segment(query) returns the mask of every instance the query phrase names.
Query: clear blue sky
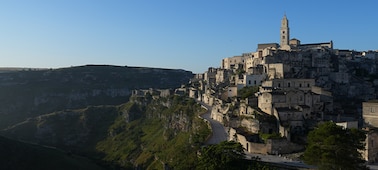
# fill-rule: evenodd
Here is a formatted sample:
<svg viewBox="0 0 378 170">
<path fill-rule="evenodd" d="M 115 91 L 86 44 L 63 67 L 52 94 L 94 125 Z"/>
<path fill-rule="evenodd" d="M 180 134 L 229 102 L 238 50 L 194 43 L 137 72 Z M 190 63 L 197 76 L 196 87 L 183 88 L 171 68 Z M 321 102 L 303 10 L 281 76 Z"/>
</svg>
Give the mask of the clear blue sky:
<svg viewBox="0 0 378 170">
<path fill-rule="evenodd" d="M 200 73 L 206 71 L 208 67 L 220 67 L 221 59 L 247 52 L 255 51 L 258 43 L 279 42 L 279 32 L 281 20 L 285 12 L 289 20 L 291 38 L 300 39 L 302 43 L 309 43 L 326 42 L 333 40 L 335 49 L 378 50 L 378 1 L 374 0 L 359 1 L 323 0 L 304 1 L 300 0 L 198 0 L 63 0 L 1 0 L 0 5 L 0 67 L 58 68 L 91 64 L 103 64 L 171 68 L 178 68 Z"/>
</svg>

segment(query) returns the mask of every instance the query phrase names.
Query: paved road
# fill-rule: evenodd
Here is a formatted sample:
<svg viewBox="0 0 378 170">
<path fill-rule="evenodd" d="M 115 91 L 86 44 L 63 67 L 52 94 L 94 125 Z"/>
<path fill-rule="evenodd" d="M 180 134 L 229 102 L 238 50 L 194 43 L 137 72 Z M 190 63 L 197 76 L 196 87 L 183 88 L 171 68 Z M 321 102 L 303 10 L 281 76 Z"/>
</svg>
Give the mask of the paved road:
<svg viewBox="0 0 378 170">
<path fill-rule="evenodd" d="M 202 105 L 207 108 L 207 112 L 200 116 L 203 118 L 210 122 L 210 123 L 212 130 L 212 135 L 208 141 L 207 140 L 206 144 L 217 144 L 223 141 L 226 141 L 227 139 L 228 134 L 227 133 L 227 128 L 225 127 L 219 122 L 215 120 L 211 119 L 210 115 L 212 107 L 204 103 L 200 102 L 198 102 Z"/>
<path fill-rule="evenodd" d="M 371 164 L 373 165 L 369 165 L 367 166 L 371 169 L 369 170 L 378 170 L 378 164 Z"/>
<path fill-rule="evenodd" d="M 246 151 L 246 155 L 247 159 L 252 159 L 252 157 L 256 157 L 260 158 L 261 161 L 284 165 L 288 166 L 295 167 L 302 169 L 316 169 L 316 167 L 314 166 L 308 165 L 304 163 L 301 161 L 292 160 L 283 156 L 273 155 L 258 154 L 248 153 Z"/>
<path fill-rule="evenodd" d="M 377 170 L 378 168 L 378 164 L 371 164 L 373 165 L 368 165 L 368 167 L 372 170 Z"/>
</svg>

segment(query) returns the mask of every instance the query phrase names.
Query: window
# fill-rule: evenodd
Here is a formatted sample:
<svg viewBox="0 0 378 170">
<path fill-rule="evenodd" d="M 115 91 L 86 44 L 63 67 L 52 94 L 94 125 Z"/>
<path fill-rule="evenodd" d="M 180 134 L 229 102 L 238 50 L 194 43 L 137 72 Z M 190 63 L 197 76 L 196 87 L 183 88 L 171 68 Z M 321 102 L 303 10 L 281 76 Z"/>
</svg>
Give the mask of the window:
<svg viewBox="0 0 378 170">
<path fill-rule="evenodd" d="M 299 87 L 302 87 L 302 84 L 300 82 Z"/>
<path fill-rule="evenodd" d="M 254 85 L 258 84 L 257 83 L 255 79 L 254 81 Z"/>
<path fill-rule="evenodd" d="M 251 80 L 249 80 L 248 82 L 249 86 L 251 84 Z"/>
<path fill-rule="evenodd" d="M 278 83 L 278 87 L 280 87 L 280 83 Z"/>
<path fill-rule="evenodd" d="M 290 87 L 290 81 L 288 84 L 288 87 Z"/>
<path fill-rule="evenodd" d="M 373 106 L 371 109 L 371 113 L 374 113 L 375 112 L 375 108 Z"/>
<path fill-rule="evenodd" d="M 310 84 L 308 82 L 307 87 L 310 87 Z"/>
</svg>

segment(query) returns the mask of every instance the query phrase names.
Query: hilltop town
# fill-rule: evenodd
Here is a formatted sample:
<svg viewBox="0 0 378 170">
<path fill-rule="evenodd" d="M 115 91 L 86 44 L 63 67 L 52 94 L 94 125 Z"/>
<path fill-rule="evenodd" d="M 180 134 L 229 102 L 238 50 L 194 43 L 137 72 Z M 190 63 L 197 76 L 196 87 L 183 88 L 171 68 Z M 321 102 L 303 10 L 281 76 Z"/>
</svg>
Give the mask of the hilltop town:
<svg viewBox="0 0 378 170">
<path fill-rule="evenodd" d="M 229 129 L 228 134 L 228 139 L 240 142 L 247 152 L 265 154 L 285 154 L 303 151 L 306 140 L 306 134 L 316 126 L 318 122 L 327 121 L 332 121 L 345 128 L 359 128 L 367 131 L 366 146 L 363 156 L 370 164 L 378 161 L 378 133 L 373 129 L 378 126 L 378 117 L 375 113 L 378 109 L 378 103 L 373 99 L 377 99 L 378 81 L 378 51 L 360 51 L 340 49 L 334 49 L 333 41 L 307 44 L 301 44 L 300 40 L 295 38 L 290 39 L 289 21 L 285 15 L 281 21 L 280 34 L 280 43 L 270 43 L 258 44 L 256 51 L 222 59 L 220 67 L 216 68 L 209 68 L 204 74 L 196 74 L 187 87 L 175 90 L 187 91 L 189 96 L 212 106 L 211 118 L 220 122 Z"/>
</svg>

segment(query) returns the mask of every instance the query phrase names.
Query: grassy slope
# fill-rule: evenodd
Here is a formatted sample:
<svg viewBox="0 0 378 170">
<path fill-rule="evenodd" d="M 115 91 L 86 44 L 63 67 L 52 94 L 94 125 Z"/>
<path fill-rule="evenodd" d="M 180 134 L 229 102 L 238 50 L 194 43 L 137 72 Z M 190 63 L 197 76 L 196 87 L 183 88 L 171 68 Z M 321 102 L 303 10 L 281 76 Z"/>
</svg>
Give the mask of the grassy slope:
<svg viewBox="0 0 378 170">
<path fill-rule="evenodd" d="M 131 102 L 118 106 L 104 106 L 88 107 L 83 109 L 59 111 L 29 119 L 5 131 L 3 133 L 21 140 L 56 147 L 75 153 L 79 153 L 95 160 L 103 159 L 110 166 L 116 167 L 120 166 L 131 169 L 135 166 L 139 166 L 144 169 L 153 168 L 162 169 L 164 163 L 179 169 L 191 169 L 196 162 L 196 152 L 199 148 L 210 132 L 205 123 L 197 117 L 202 108 L 195 104 L 193 100 L 178 96 L 165 99 L 151 100 L 142 105 L 143 101 L 137 102 Z M 169 103 L 170 107 L 163 106 L 161 102 Z"/>
<path fill-rule="evenodd" d="M 197 159 L 196 152 L 210 132 L 207 128 L 206 124 L 196 116 L 200 110 L 199 106 L 190 104 L 186 100 L 169 108 L 160 107 L 151 103 L 146 110 L 153 108 L 157 109 L 154 114 L 165 114 L 159 116 L 162 118 L 142 118 L 126 124 L 122 119 L 118 119 L 114 125 L 108 129 L 112 131 L 117 128 L 118 133 L 114 133 L 114 135 L 109 137 L 105 140 L 98 143 L 97 149 L 106 154 L 104 160 L 118 164 L 126 168 L 131 168 L 134 166 L 138 166 L 144 169 L 163 169 L 163 164 L 165 164 L 176 169 L 191 169 L 195 167 Z M 185 109 L 189 109 L 193 112 L 191 118 L 191 128 L 187 131 L 175 130 L 167 127 L 168 122 L 163 117 L 172 114 L 174 115 Z"/>
<path fill-rule="evenodd" d="M 105 168 L 101 167 L 94 162 L 88 159 L 67 153 L 54 149 L 25 143 L 8 139 L 0 136 L 0 169 L 8 169 L 10 170 L 15 169 L 19 170 L 28 169 L 51 170 L 51 169 L 58 170 L 62 170 L 71 169 L 69 170 L 83 169 L 100 170 Z"/>
</svg>

